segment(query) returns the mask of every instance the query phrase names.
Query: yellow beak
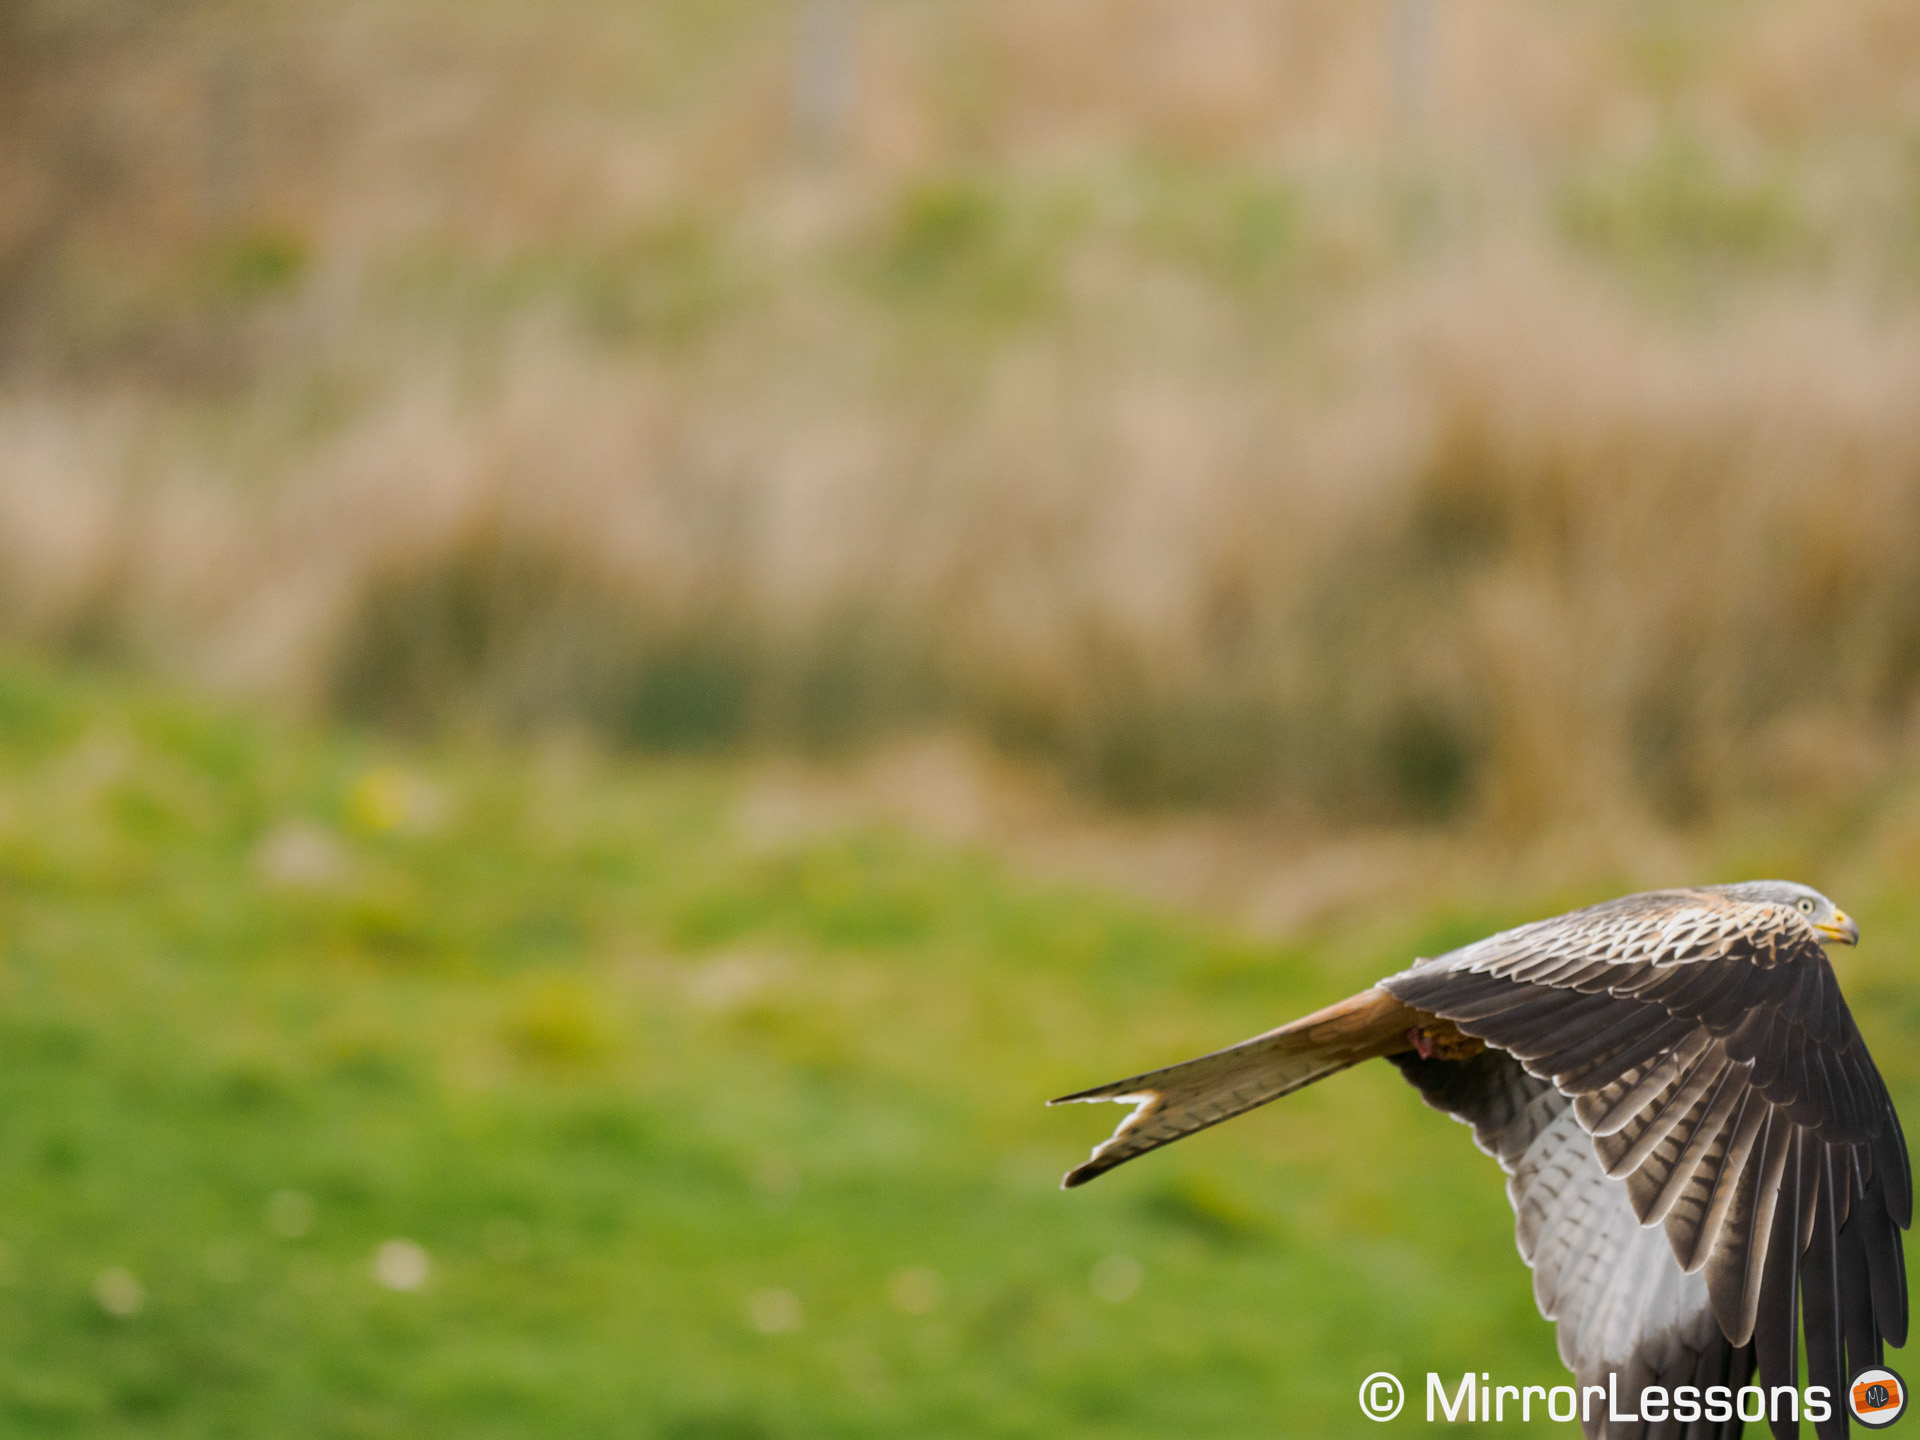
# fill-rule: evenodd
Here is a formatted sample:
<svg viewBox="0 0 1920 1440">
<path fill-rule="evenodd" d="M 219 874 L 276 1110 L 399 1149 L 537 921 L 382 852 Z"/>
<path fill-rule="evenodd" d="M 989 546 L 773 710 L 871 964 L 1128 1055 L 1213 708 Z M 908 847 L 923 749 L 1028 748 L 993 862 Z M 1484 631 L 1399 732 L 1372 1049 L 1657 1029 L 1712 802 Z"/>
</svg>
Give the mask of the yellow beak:
<svg viewBox="0 0 1920 1440">
<path fill-rule="evenodd" d="M 1828 938 L 1851 946 L 1858 944 L 1859 932 L 1856 922 L 1845 913 L 1836 909 L 1830 923 L 1816 924 L 1815 928 Z"/>
</svg>

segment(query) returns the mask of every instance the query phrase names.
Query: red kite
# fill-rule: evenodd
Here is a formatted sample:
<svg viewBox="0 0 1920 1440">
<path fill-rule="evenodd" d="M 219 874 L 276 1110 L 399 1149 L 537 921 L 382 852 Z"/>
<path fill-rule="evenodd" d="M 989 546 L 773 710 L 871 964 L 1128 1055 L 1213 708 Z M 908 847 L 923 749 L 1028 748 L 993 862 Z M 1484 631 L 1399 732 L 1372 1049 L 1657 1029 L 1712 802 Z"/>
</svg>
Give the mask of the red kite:
<svg viewBox="0 0 1920 1440">
<path fill-rule="evenodd" d="M 1559 1355 L 1583 1385 L 1615 1383 L 1623 1414 L 1646 1386 L 1745 1386 L 1758 1366 L 1762 1386 L 1798 1385 L 1796 1327 L 1804 1330 L 1809 1385 L 1826 1386 L 1833 1418 L 1815 1424 L 1821 1440 L 1847 1434 L 1846 1378 L 1883 1362 L 1883 1346 L 1904 1344 L 1908 1317 L 1901 1233 L 1911 1222 L 1911 1174 L 1900 1121 L 1840 991 L 1824 947 L 1858 940 L 1856 923 L 1812 888 L 1767 881 L 1633 895 L 1510 930 L 1414 965 L 1350 999 L 1231 1048 L 1056 1100 L 1131 1102 L 1135 1110 L 1063 1183 L 1073 1188 L 1136 1156 L 1280 1097 L 1373 1056 L 1390 1059 L 1433 1105 L 1472 1127 L 1476 1143 L 1501 1163 L 1540 1312 L 1557 1323 Z M 1731 1420 L 1586 1421 L 1589 1436 L 1727 1440 L 1742 1430 L 1737 1412 Z M 1797 1436 L 1797 1420 L 1771 1419 L 1776 1437 Z"/>
</svg>

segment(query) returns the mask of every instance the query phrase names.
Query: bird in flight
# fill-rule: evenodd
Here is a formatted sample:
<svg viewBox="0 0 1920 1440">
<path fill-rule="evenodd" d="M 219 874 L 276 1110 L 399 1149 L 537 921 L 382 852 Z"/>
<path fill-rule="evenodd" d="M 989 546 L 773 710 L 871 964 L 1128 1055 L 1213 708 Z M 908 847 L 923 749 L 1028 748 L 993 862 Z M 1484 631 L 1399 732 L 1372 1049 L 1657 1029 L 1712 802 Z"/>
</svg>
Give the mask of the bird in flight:
<svg viewBox="0 0 1920 1440">
<path fill-rule="evenodd" d="M 1846 1436 L 1845 1382 L 1905 1342 L 1908 1315 L 1901 1233 L 1911 1223 L 1911 1171 L 1898 1116 L 1837 984 L 1825 947 L 1858 942 L 1857 924 L 1817 890 L 1791 882 L 1763 881 L 1636 894 L 1506 931 L 1409 967 L 1345 1001 L 1227 1049 L 1055 1100 L 1129 1102 L 1135 1109 L 1062 1183 L 1071 1189 L 1128 1160 L 1377 1056 L 1393 1062 L 1431 1105 L 1472 1127 L 1476 1143 L 1500 1162 L 1540 1312 L 1557 1324 L 1558 1353 L 1583 1387 L 1615 1381 L 1621 1414 L 1642 1415 L 1636 1400 L 1646 1386 L 1744 1387 L 1758 1368 L 1762 1387 L 1799 1386 L 1797 1330 L 1804 1330 L 1808 1386 L 1826 1386 L 1832 1417 L 1815 1425 L 1821 1440 Z M 1742 1430 L 1737 1412 L 1730 1420 L 1583 1420 L 1588 1436 L 1650 1440 L 1729 1440 Z M 1776 1437 L 1798 1435 L 1783 1405 L 1768 1412 Z"/>
</svg>

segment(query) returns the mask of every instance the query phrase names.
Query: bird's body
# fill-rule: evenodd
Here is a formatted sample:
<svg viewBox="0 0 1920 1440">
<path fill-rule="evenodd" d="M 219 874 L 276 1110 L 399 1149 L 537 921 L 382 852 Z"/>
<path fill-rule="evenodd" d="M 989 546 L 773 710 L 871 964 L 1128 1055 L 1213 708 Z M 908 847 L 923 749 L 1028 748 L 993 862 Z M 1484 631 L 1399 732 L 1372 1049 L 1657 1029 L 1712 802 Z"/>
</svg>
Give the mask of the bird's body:
<svg viewBox="0 0 1920 1440">
<path fill-rule="evenodd" d="M 1832 1418 L 1815 1423 L 1822 1440 L 1846 1434 L 1845 1381 L 1906 1340 L 1907 1306 L 1900 1234 L 1911 1222 L 1911 1172 L 1897 1116 L 1840 992 L 1823 946 L 1858 938 L 1853 922 L 1810 888 L 1775 881 L 1638 894 L 1514 929 L 1414 965 L 1339 1005 L 1208 1056 L 1062 1098 L 1135 1102 L 1135 1112 L 1064 1181 L 1070 1188 L 1138 1155 L 1375 1056 L 1390 1059 L 1432 1104 L 1466 1124 L 1507 1173 L 1519 1241 L 1543 1315 L 1557 1322 L 1560 1354 L 1582 1387 L 1613 1383 L 1625 1414 L 1645 1386 L 1743 1387 L 1757 1366 L 1761 1386 L 1826 1386 Z M 1693 1418 L 1608 1422 L 1604 1408 L 1586 1421 L 1588 1434 L 1693 1440 L 1738 1435 L 1741 1419 L 1713 1420 L 1695 1403 Z M 1796 1331 L 1805 1330 L 1807 1376 L 1798 1376 Z M 1777 1410 L 1769 1419 L 1777 1436 L 1798 1432 Z"/>
</svg>

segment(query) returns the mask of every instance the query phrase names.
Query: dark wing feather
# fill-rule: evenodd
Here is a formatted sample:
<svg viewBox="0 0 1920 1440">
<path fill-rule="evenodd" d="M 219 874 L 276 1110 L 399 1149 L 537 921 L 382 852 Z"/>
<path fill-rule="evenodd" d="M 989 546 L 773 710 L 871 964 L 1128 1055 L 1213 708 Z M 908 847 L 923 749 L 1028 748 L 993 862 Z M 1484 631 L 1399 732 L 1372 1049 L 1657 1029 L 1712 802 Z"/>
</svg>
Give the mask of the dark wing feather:
<svg viewBox="0 0 1920 1440">
<path fill-rule="evenodd" d="M 1639 1225 L 1662 1225 L 1676 1272 L 1703 1285 L 1727 1353 L 1756 1357 L 1764 1385 L 1796 1383 L 1796 1329 L 1805 1332 L 1810 1383 L 1828 1385 L 1836 1400 L 1849 1364 L 1905 1340 L 1907 1309 L 1900 1233 L 1911 1220 L 1911 1176 L 1899 1122 L 1812 927 L 1788 907 L 1712 889 L 1638 895 L 1497 935 L 1382 981 L 1380 988 L 1511 1055 L 1532 1082 L 1559 1095 L 1594 1154 L 1594 1177 L 1530 1182 L 1515 1199 L 1525 1252 L 1532 1234 L 1556 1274 L 1541 1303 L 1576 1294 L 1611 1322 L 1620 1281 L 1596 1291 L 1580 1267 L 1626 1262 L 1632 1243 L 1606 1229 L 1601 1182 L 1619 1181 L 1619 1200 Z M 1631 1368 L 1644 1384 L 1680 1363 L 1676 1356 L 1635 1353 Z M 1577 1211 L 1594 1234 L 1562 1235 Z M 1838 1403 L 1835 1419 L 1818 1427 L 1824 1436 L 1845 1434 Z"/>
<path fill-rule="evenodd" d="M 1792 1132 L 1779 1202 L 1775 1210 L 1765 1252 L 1779 1257 L 1767 1268 L 1760 1287 L 1754 1341 L 1758 1364 L 1763 1375 L 1787 1377 L 1783 1383 L 1798 1386 L 1795 1309 L 1799 1269 L 1797 1259 L 1800 1253 L 1800 1200 L 1803 1180 L 1809 1179 L 1807 1161 L 1814 1147 L 1803 1145 L 1799 1130 Z"/>
<path fill-rule="evenodd" d="M 1843 1177 L 1836 1175 L 1836 1147 L 1807 1143 L 1810 1162 L 1805 1168 L 1817 1188 L 1813 1209 L 1811 1233 L 1800 1261 L 1803 1268 L 1802 1290 L 1809 1384 L 1826 1386 L 1830 1395 L 1841 1396 L 1844 1379 L 1845 1347 L 1842 1325 L 1836 1196 L 1845 1194 Z M 1818 1426 L 1824 1434 L 1845 1435 L 1845 1421 Z"/>
</svg>

